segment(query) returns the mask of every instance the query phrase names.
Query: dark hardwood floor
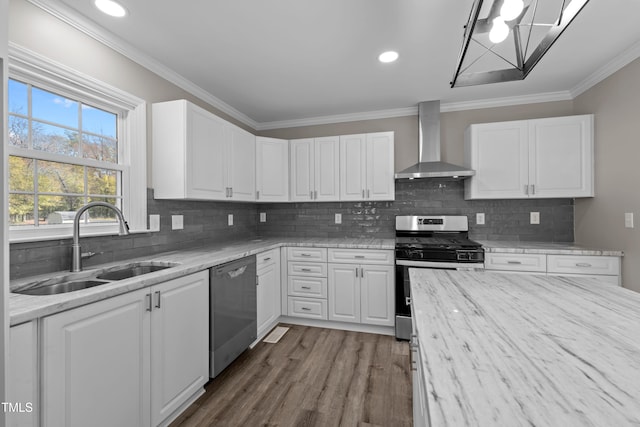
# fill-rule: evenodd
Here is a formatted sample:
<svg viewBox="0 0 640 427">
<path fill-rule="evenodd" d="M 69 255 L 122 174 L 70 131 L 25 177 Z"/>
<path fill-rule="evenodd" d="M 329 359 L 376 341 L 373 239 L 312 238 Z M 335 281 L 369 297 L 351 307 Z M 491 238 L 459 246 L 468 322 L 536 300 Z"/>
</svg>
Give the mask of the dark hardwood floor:
<svg viewBox="0 0 640 427">
<path fill-rule="evenodd" d="M 410 427 L 412 423 L 412 387 L 408 343 L 395 341 L 395 337 L 293 325 L 283 325 L 291 328 L 277 344 L 262 343 L 244 353 L 220 375 L 206 385 L 206 393 L 173 422 L 170 427 L 217 426 L 307 426 Z"/>
</svg>

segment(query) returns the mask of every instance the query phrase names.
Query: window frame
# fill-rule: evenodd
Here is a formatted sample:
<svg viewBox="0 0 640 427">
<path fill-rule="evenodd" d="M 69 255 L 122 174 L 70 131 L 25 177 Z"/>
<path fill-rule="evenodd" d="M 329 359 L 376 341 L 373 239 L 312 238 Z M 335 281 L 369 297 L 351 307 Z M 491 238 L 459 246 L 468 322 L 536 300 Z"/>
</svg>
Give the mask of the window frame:
<svg viewBox="0 0 640 427">
<path fill-rule="evenodd" d="M 122 210 L 132 232 L 147 231 L 146 156 L 146 129 L 147 125 L 146 102 L 137 97 L 20 46 L 9 43 L 9 77 L 78 101 L 113 112 L 118 112 L 118 163 L 108 167 L 122 171 Z M 9 226 L 9 242 L 35 241 L 70 238 L 73 234 L 72 224 L 42 226 Z M 68 157 L 46 152 L 36 153 L 32 150 L 7 145 L 8 155 L 58 161 L 69 163 Z M 81 236 L 89 236 L 118 234 L 119 228 L 117 224 L 81 224 Z M 83 162 L 105 168 L 104 163 L 84 158 Z"/>
</svg>

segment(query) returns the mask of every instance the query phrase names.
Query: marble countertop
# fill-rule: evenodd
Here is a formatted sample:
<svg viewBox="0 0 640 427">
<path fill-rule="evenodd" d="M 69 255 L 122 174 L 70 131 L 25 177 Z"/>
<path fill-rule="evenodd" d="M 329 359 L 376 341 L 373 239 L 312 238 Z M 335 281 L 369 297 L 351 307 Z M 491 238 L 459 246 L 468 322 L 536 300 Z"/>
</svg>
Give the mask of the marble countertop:
<svg viewBox="0 0 640 427">
<path fill-rule="evenodd" d="M 213 244 L 208 246 L 170 252 L 91 267 L 80 273 L 59 272 L 10 281 L 10 290 L 19 289 L 32 282 L 43 282 L 55 277 L 66 276 L 72 281 L 95 275 L 96 270 L 142 261 L 177 264 L 171 268 L 82 290 L 61 294 L 35 296 L 11 293 L 9 297 L 9 308 L 10 324 L 14 325 L 132 291 L 210 268 L 214 266 L 276 248 L 287 246 L 368 249 L 395 249 L 395 239 L 321 238 L 268 238 L 239 242 L 226 242 Z"/>
<path fill-rule="evenodd" d="M 483 248 L 486 253 L 518 253 L 543 254 L 556 255 L 554 254 L 567 255 L 606 256 L 624 256 L 623 251 L 617 250 L 609 250 L 596 248 L 592 248 L 572 243 L 529 242 L 503 241 L 487 241 L 477 240 L 478 243 L 482 244 Z"/>
<path fill-rule="evenodd" d="M 485 272 L 470 272 L 428 269 L 410 269 L 412 304 L 425 377 L 431 426 L 639 426 L 640 420 L 640 294 L 627 289 L 603 285 L 594 279 L 537 275 L 510 275 Z"/>
</svg>

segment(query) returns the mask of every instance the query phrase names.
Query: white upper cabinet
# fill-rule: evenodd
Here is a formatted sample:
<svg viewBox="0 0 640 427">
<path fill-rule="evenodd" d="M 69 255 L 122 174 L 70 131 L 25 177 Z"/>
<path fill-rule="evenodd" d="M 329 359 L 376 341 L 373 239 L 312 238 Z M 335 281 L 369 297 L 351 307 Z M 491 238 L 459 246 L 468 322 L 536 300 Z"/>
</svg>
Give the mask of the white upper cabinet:
<svg viewBox="0 0 640 427">
<path fill-rule="evenodd" d="M 178 100 L 153 104 L 152 109 L 153 118 L 152 122 L 153 142 L 152 152 L 154 197 L 158 199 L 234 200 L 255 200 L 255 136 L 248 132 L 185 100 Z"/>
<path fill-rule="evenodd" d="M 381 132 L 379 133 L 340 136 L 340 200 L 393 200 L 395 196 L 394 163 L 394 132 Z"/>
<path fill-rule="evenodd" d="M 311 138 L 290 140 L 290 153 L 291 165 L 290 172 L 291 194 L 291 201 L 339 201 L 339 184 L 340 180 L 339 161 L 339 137 Z"/>
<path fill-rule="evenodd" d="M 255 136 L 252 134 L 232 124 L 228 124 L 227 127 L 228 136 L 227 141 L 228 146 L 227 150 L 228 153 L 226 165 L 227 169 L 227 186 L 229 189 L 229 199 L 243 201 L 255 201 L 255 190 Z"/>
<path fill-rule="evenodd" d="M 531 190 L 532 196 L 542 198 L 571 197 L 594 197 L 593 172 L 593 115 L 573 116 L 533 120 L 529 120 L 529 155 L 530 161 L 529 176 L 530 184 L 535 185 Z"/>
<path fill-rule="evenodd" d="M 476 171 L 476 175 L 465 181 L 465 199 L 564 198 L 593 197 L 593 115 L 587 115 L 563 117 L 470 125 L 465 134 L 465 164 Z"/>
<path fill-rule="evenodd" d="M 289 141 L 287 140 L 263 137 L 256 137 L 256 200 L 262 202 L 285 202 L 289 200 Z"/>
</svg>

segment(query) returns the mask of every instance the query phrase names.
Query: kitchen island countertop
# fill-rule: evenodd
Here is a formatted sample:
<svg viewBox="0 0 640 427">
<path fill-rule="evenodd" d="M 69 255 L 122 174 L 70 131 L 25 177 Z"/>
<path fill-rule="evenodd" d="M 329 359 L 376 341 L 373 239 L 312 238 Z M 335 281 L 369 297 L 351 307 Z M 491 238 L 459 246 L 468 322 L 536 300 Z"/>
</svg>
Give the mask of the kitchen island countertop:
<svg viewBox="0 0 640 427">
<path fill-rule="evenodd" d="M 35 281 L 45 281 L 53 277 L 68 275 L 70 279 L 77 279 L 89 276 L 99 269 L 123 265 L 138 261 L 148 261 L 160 263 L 177 263 L 175 267 L 78 291 L 53 295 L 42 295 L 36 296 L 10 293 L 9 302 L 9 316 L 11 326 L 42 317 L 150 286 L 210 268 L 211 267 L 272 249 L 283 247 L 316 247 L 362 249 L 381 249 L 392 250 L 395 246 L 395 239 L 359 238 L 258 238 L 242 241 L 234 241 L 220 242 L 205 246 L 151 255 L 135 259 L 114 262 L 97 266 L 88 267 L 81 273 L 59 272 L 10 281 L 10 289 L 15 290 Z"/>
<path fill-rule="evenodd" d="M 512 275 L 493 273 L 427 269 L 410 269 L 412 306 L 422 362 L 431 426 L 639 426 L 640 420 L 640 294 L 626 289 L 603 285 L 595 279 L 538 275 Z"/>
</svg>

